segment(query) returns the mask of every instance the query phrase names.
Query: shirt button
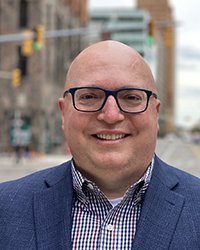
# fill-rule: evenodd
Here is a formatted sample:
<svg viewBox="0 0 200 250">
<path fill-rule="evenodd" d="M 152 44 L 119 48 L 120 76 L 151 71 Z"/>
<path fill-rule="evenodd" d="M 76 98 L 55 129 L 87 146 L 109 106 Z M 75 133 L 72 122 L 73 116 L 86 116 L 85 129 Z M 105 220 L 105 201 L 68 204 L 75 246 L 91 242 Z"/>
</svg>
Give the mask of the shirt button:
<svg viewBox="0 0 200 250">
<path fill-rule="evenodd" d="M 92 184 L 90 183 L 88 183 L 87 186 L 90 190 L 93 190 L 94 188 Z"/>
<path fill-rule="evenodd" d="M 140 196 L 136 198 L 136 202 L 139 203 L 141 202 L 142 198 L 141 196 Z"/>
<path fill-rule="evenodd" d="M 113 231 L 114 227 L 112 224 L 108 224 L 107 226 L 106 224 L 106 229 L 109 231 Z"/>
</svg>

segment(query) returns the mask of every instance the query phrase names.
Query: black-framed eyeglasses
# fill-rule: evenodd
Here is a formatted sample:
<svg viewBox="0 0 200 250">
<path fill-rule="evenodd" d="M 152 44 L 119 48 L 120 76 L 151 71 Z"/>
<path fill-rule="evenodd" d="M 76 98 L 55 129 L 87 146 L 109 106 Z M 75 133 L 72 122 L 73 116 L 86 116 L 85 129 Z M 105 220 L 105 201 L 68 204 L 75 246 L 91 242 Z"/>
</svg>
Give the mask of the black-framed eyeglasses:
<svg viewBox="0 0 200 250">
<path fill-rule="evenodd" d="M 77 87 L 71 88 L 65 91 L 63 95 L 63 99 L 69 92 L 72 96 L 72 99 L 74 108 L 78 111 L 85 112 L 96 112 L 101 110 L 104 106 L 107 100 L 110 95 L 114 97 L 118 106 L 120 110 L 127 113 L 131 113 L 135 114 L 144 112 L 148 108 L 148 104 L 151 96 L 153 96 L 156 100 L 158 95 L 149 90 L 136 88 L 124 88 L 116 90 L 108 90 L 101 88 L 97 87 L 93 87 Z"/>
</svg>

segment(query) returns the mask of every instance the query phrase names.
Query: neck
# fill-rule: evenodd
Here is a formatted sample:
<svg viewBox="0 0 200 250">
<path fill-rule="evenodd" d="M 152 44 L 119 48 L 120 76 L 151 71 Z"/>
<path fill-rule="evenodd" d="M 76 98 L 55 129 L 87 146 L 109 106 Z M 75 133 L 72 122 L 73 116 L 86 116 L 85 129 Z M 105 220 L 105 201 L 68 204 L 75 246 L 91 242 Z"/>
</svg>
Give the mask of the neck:
<svg viewBox="0 0 200 250">
<path fill-rule="evenodd" d="M 115 176 L 107 174 L 106 176 L 105 172 L 102 178 L 102 176 L 92 175 L 85 173 L 80 172 L 89 180 L 90 180 L 96 184 L 99 188 L 105 195 L 108 199 L 114 199 L 118 198 L 123 197 L 125 193 L 131 185 L 132 185 L 139 180 L 143 173 L 141 173 L 137 175 L 133 174 L 131 177 L 131 175 L 127 176 L 120 176 L 117 172 Z"/>
</svg>

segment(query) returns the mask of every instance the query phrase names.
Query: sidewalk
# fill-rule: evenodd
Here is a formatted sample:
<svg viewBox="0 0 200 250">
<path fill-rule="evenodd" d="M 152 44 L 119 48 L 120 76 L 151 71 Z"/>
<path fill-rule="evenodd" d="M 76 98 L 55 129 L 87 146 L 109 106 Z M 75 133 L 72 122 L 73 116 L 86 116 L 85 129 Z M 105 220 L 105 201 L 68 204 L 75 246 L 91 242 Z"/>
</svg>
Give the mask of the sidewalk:
<svg viewBox="0 0 200 250">
<path fill-rule="evenodd" d="M 11 154 L 2 154 L 4 155 L 0 155 L 0 182 L 16 179 L 29 174 L 43 169 L 52 167 L 62 163 L 70 159 L 70 156 L 62 155 L 50 155 L 40 154 L 34 155 L 33 154 L 31 158 L 22 158 L 17 164 L 16 162 L 16 158 Z"/>
<path fill-rule="evenodd" d="M 200 160 L 200 146 L 198 145 L 193 144 L 192 147 L 192 151 L 193 151 L 195 156 Z"/>
</svg>

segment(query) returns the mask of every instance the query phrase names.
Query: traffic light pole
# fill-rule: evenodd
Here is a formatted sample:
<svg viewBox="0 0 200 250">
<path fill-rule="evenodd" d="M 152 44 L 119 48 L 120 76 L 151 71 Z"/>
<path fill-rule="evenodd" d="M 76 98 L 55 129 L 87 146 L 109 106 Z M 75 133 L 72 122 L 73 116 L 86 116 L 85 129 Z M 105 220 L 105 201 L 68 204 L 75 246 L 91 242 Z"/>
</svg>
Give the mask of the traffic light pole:
<svg viewBox="0 0 200 250">
<path fill-rule="evenodd" d="M 15 88 L 19 87 L 21 83 L 21 70 L 19 68 L 15 68 L 14 70 L 10 72 L 8 71 L 9 72 L 5 71 L 0 71 L 0 79 L 4 79 L 11 80 L 12 82 L 12 86 Z"/>
<path fill-rule="evenodd" d="M 144 28 L 146 27 L 139 27 L 137 24 L 137 26 L 129 28 L 120 28 L 122 27 L 117 28 L 103 27 L 105 28 L 97 27 L 92 27 L 94 28 L 89 27 L 69 29 L 65 29 L 49 31 L 44 31 L 44 38 L 48 39 L 50 38 L 67 37 L 81 35 L 88 35 L 106 32 L 123 31 L 138 29 Z M 35 39 L 36 37 L 34 30 L 30 29 L 30 33 L 28 34 L 25 32 L 13 34 L 4 35 L 0 35 L 0 43 L 13 42 L 18 42 L 22 41 L 26 39 Z"/>
<path fill-rule="evenodd" d="M 0 78 L 5 79 L 12 79 L 12 72 L 2 71 L 0 71 Z"/>
<path fill-rule="evenodd" d="M 93 29 L 92 31 L 91 29 L 87 27 L 88 28 L 84 28 L 66 29 L 50 31 L 44 31 L 44 38 L 50 38 L 63 37 L 67 37 L 76 35 L 80 35 L 87 34 L 93 32 L 97 32 Z M 28 34 L 24 32 L 20 33 L 3 35 L 0 35 L 0 43 L 14 42 L 18 42 L 22 41 L 26 39 L 32 39 L 36 38 L 36 34 L 35 34 L 34 30 L 30 29 L 31 32 Z"/>
</svg>

